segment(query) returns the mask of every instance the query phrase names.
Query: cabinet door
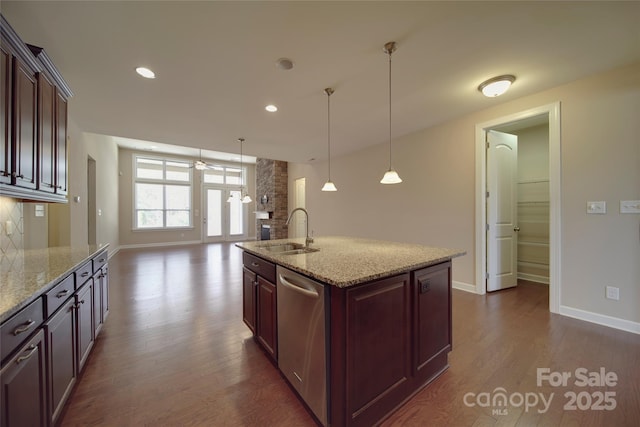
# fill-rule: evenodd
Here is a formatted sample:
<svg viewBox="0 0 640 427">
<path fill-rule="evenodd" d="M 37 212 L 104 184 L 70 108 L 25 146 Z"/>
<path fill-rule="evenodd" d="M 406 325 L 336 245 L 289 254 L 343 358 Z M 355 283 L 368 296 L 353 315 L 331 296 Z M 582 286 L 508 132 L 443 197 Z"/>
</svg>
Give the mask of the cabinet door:
<svg viewBox="0 0 640 427">
<path fill-rule="evenodd" d="M 35 73 L 18 58 L 14 56 L 13 78 L 14 76 L 13 118 L 15 157 L 15 185 L 27 188 L 36 188 L 37 129 L 37 82 Z"/>
<path fill-rule="evenodd" d="M 256 275 L 257 274 L 243 266 L 243 321 L 255 335 L 256 332 Z"/>
<path fill-rule="evenodd" d="M 12 159 L 12 145 L 11 141 L 12 123 L 12 55 L 5 43 L 3 38 L 0 44 L 0 106 L 1 110 L 0 119 L 0 136 L 2 139 L 2 145 L 0 148 L 0 183 L 11 183 Z"/>
<path fill-rule="evenodd" d="M 275 361 L 277 359 L 277 302 L 276 285 L 259 276 L 258 275 L 257 280 L 257 336 L 258 340 Z"/>
<path fill-rule="evenodd" d="M 46 401 L 46 379 L 44 334 L 41 328 L 2 369 L 0 373 L 2 391 L 0 425 L 8 427 L 37 426 L 47 426 Z"/>
<path fill-rule="evenodd" d="M 67 129 L 67 100 L 61 93 L 57 92 L 56 101 L 56 118 L 57 122 L 56 127 L 56 161 L 56 194 L 66 195 L 68 192 L 68 181 L 67 160 L 68 152 Z"/>
<path fill-rule="evenodd" d="M 55 86 L 49 80 L 44 73 L 38 73 L 38 105 L 39 109 L 38 120 L 39 124 L 38 145 L 39 149 L 38 160 L 38 166 L 39 170 L 37 187 L 40 191 L 51 192 L 55 192 L 55 166 L 56 154 L 55 150 L 56 126 L 55 114 L 56 94 Z"/>
<path fill-rule="evenodd" d="M 440 372 L 442 365 L 437 357 L 446 358 L 451 349 L 451 262 L 446 262 L 419 270 L 413 273 L 414 313 L 414 354 L 415 362 L 413 368 L 418 381 L 426 381 Z"/>
<path fill-rule="evenodd" d="M 353 425 L 373 425 L 406 397 L 411 378 L 411 324 L 410 279 L 409 274 L 403 274 L 347 289 L 346 294 L 346 353 L 348 357 L 346 372 L 348 416 L 353 421 Z"/>
<path fill-rule="evenodd" d="M 77 346 L 78 374 L 82 371 L 91 350 L 93 346 L 95 330 L 94 323 L 94 282 L 91 277 L 74 296 L 76 311 Z"/>
<path fill-rule="evenodd" d="M 73 297 L 63 305 L 58 312 L 45 323 L 45 329 L 48 353 L 48 395 L 51 425 L 55 425 L 59 417 L 64 404 L 74 385 L 77 377 L 76 362 L 76 328 L 75 301 Z"/>
<path fill-rule="evenodd" d="M 97 337 L 102 328 L 108 314 L 109 308 L 108 270 L 107 265 L 104 265 L 94 276 L 94 316 L 95 332 L 94 337 Z"/>
</svg>

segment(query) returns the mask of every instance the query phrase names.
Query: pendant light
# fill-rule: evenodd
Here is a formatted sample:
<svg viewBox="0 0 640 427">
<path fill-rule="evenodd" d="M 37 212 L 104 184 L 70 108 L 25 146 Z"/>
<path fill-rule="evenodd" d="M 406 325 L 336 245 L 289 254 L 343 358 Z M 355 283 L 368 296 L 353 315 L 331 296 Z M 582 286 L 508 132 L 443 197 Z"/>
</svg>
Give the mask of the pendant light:
<svg viewBox="0 0 640 427">
<path fill-rule="evenodd" d="M 334 192 L 338 190 L 331 180 L 331 160 L 330 137 L 330 97 L 335 91 L 331 88 L 325 88 L 324 91 L 327 95 L 328 116 L 328 133 L 327 131 L 328 139 L 328 179 L 324 185 L 321 191 L 330 192 Z"/>
<path fill-rule="evenodd" d="M 243 150 L 242 145 L 245 140 L 244 138 L 239 138 L 238 141 L 240 144 L 240 177 L 241 181 L 240 192 L 241 190 L 240 200 L 243 204 L 247 204 L 252 202 L 251 198 L 245 190 L 243 183 L 244 172 L 243 167 Z M 236 197 L 231 194 L 227 200 L 230 203 L 235 200 Z"/>
<path fill-rule="evenodd" d="M 397 172 L 393 169 L 392 165 L 391 146 L 392 139 L 391 124 L 391 58 L 392 54 L 396 49 L 396 44 L 393 40 L 384 45 L 383 51 L 388 54 L 389 58 L 389 169 L 384 175 L 380 182 L 380 183 L 385 184 L 394 184 L 401 183 L 402 181 Z"/>
</svg>

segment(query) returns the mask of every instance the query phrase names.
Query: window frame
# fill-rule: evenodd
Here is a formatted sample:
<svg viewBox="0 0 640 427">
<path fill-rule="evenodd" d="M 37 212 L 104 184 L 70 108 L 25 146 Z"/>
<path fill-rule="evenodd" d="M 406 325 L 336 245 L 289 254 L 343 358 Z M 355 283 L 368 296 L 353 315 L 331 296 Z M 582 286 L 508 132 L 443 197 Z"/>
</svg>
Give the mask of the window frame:
<svg viewBox="0 0 640 427">
<path fill-rule="evenodd" d="M 174 231 L 179 230 L 194 229 L 194 208 L 193 203 L 194 177 L 192 165 L 188 160 L 154 155 L 134 154 L 132 158 L 132 230 L 137 232 L 140 231 Z M 186 211 L 183 209 L 167 209 L 167 186 L 182 186 L 188 188 L 189 198 L 189 207 L 188 212 L 189 224 L 182 226 L 167 226 L 167 213 L 174 211 Z M 162 209 L 137 209 L 137 184 L 153 184 L 162 186 L 163 200 L 163 205 Z M 138 178 L 138 160 L 143 159 L 162 162 L 162 179 L 146 178 Z M 138 211 L 158 211 L 162 212 L 162 227 L 140 227 L 138 223 Z M 166 179 L 167 171 L 167 163 L 187 164 L 188 180 L 186 181 Z"/>
</svg>

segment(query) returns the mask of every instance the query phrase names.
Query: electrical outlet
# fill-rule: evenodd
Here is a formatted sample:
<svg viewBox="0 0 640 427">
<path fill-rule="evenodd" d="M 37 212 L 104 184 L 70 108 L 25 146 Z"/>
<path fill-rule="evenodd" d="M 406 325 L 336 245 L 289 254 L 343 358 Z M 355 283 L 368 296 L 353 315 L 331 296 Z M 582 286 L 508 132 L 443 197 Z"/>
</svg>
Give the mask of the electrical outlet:
<svg viewBox="0 0 640 427">
<path fill-rule="evenodd" d="M 620 201 L 620 213 L 640 213 L 640 200 L 628 200 L 626 201 Z"/>
<path fill-rule="evenodd" d="M 619 289 L 618 287 L 606 286 L 606 298 L 608 299 L 615 300 L 619 300 Z"/>
</svg>

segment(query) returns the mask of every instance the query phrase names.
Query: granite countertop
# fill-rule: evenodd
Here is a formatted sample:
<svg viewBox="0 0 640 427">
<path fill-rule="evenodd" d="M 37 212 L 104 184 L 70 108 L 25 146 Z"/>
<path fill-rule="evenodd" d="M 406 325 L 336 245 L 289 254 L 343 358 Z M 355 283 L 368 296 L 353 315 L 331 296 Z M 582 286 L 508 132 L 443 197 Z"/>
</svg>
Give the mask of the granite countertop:
<svg viewBox="0 0 640 427">
<path fill-rule="evenodd" d="M 90 245 L 79 247 L 58 247 L 41 249 L 23 250 L 17 252 L 13 256 L 0 256 L 0 323 L 4 321 L 34 300 L 70 273 L 77 267 L 101 251 L 108 247 L 107 243 L 100 245 Z"/>
<path fill-rule="evenodd" d="M 466 254 L 464 250 L 430 247 L 421 245 L 345 237 L 318 237 L 310 246 L 320 251 L 301 254 L 285 255 L 267 251 L 264 246 L 280 244 L 286 242 L 305 243 L 303 238 L 245 242 L 237 243 L 236 246 L 248 252 L 328 284 L 339 287 L 346 287 L 436 264 Z"/>
</svg>

